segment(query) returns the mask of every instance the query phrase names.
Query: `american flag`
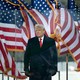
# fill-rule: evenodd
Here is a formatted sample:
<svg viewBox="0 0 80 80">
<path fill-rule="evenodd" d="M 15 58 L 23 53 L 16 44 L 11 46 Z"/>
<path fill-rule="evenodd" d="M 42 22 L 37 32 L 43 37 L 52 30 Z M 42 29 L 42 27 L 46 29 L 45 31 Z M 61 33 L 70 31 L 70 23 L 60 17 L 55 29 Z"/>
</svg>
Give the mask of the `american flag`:
<svg viewBox="0 0 80 80">
<path fill-rule="evenodd" d="M 0 69 L 3 71 L 1 72 L 6 72 L 6 74 L 11 76 L 20 77 L 20 76 L 22 77 L 19 72 L 19 75 L 17 69 L 16 71 L 16 66 L 14 61 L 9 54 L 8 50 L 9 51 L 13 51 L 17 50 L 15 51 L 19 50 L 20 51 L 25 50 L 28 39 L 29 38 L 34 37 L 35 35 L 34 28 L 34 24 L 31 19 L 28 15 L 24 10 L 22 11 L 20 12 L 19 8 L 18 6 L 14 6 L 11 4 L 3 0 L 1 0 L 0 3 L 0 11 L 1 9 L 0 13 L 1 11 L 0 16 L 1 16 L 0 19 L 0 40 L 1 44 L 3 44 L 0 49 L 0 52 L 2 57 L 0 57 L 0 62 L 1 60 L 0 66 L 1 64 Z M 37 12 L 38 13 L 37 15 L 39 18 L 39 13 L 42 18 L 41 21 L 41 23 L 43 23 L 46 27 L 48 23 L 47 24 L 47 19 L 44 18 L 46 17 L 42 17 L 44 16 L 37 11 L 38 10 L 31 10 L 36 12 L 35 13 Z M 12 1 L 12 3 L 18 4 L 18 2 L 13 0 Z M 26 6 L 29 10 L 31 7 L 27 6 Z M 28 37 L 27 31 L 28 31 L 30 36 Z M 9 64 L 3 64 L 4 62 L 7 63 Z M 21 12 L 22 12 L 23 16 L 22 18 Z M 3 55 L 2 51 L 3 49 L 4 53 Z M 10 71 L 6 71 L 9 69 L 11 69 Z M 45 25 L 44 22 L 42 20 L 46 21 L 45 22 Z M 9 58 L 11 59 L 9 62 Z M 45 7 L 47 5 L 46 3 Z M 38 21 L 40 22 L 39 19 Z M 14 68 L 12 67 L 15 66 Z M 23 19 L 24 17 L 25 19 Z M 26 19 L 26 21 L 24 20 Z M 48 30 L 47 28 L 46 30 Z M 5 57 L 4 55 L 5 53 Z M 4 67 L 5 66 L 7 67 Z"/>
<path fill-rule="evenodd" d="M 55 10 L 57 15 L 56 16 L 60 15 L 58 16 L 60 16 L 59 19 L 59 24 L 62 26 L 61 31 L 61 36 L 64 41 L 68 46 L 71 51 L 73 50 L 73 52 L 75 52 L 73 55 L 75 59 L 76 62 L 77 60 L 77 64 L 79 62 L 79 58 L 76 56 L 80 55 L 80 50 L 79 46 L 80 47 L 78 43 L 80 43 L 79 39 L 78 32 L 76 33 L 75 27 L 72 19 L 71 18 L 71 17 L 68 12 L 64 9 L 59 9 L 61 10 Z M 53 10 L 52 12 L 49 6 L 48 6 L 45 0 L 39 0 L 41 1 L 35 0 L 34 0 L 34 4 L 35 6 L 33 8 L 37 8 L 35 7 L 36 5 L 37 3 L 38 5 L 37 4 L 38 9 L 32 9 L 28 11 L 35 17 L 35 18 L 37 22 L 44 25 L 45 26 L 46 34 L 49 36 L 54 33 L 54 29 L 57 27 L 54 27 L 58 25 L 56 24 L 55 23 L 55 18 L 53 17 L 55 17 Z M 17 29 L 21 31 L 20 33 L 22 37 L 21 36 L 22 45 L 21 45 L 23 48 L 23 43 L 25 48 L 25 43 L 27 43 L 28 39 L 26 31 L 26 29 L 28 29 L 30 36 L 29 38 L 33 37 L 34 36 L 35 36 L 34 28 L 34 24 L 30 17 L 26 14 L 25 15 L 25 11 L 22 11 L 22 12 L 24 15 L 26 19 L 25 23 L 23 20 L 22 24 L 24 25 L 19 26 L 20 27 L 22 27 Z M 60 46 L 61 46 L 61 50 L 60 53 L 67 53 L 68 51 L 68 50 L 61 41 Z M 15 27 L 13 26 L 12 25 L 15 25 L 13 24 L 15 23 L 11 24 L 11 21 L 10 23 L 11 25 L 12 27 L 11 28 Z M 43 12 L 42 13 L 39 11 L 37 10 L 40 10 L 41 8 Z M 44 7 L 39 5 L 43 5 L 41 4 L 45 5 Z M 18 27 L 16 23 L 16 25 L 15 29 Z M 77 42 L 77 43 L 74 47 L 73 45 Z M 46 14 L 44 14 L 45 10 L 46 9 Z M 6 25 L 11 26 L 7 24 L 10 24 L 8 23 L 6 24 Z M 5 31 L 1 31 L 1 35 L 2 33 L 3 32 Z M 16 47 L 18 44 L 19 43 L 16 43 Z M 73 40 L 73 37 L 77 37 L 75 38 Z M 48 12 L 47 10 L 48 8 L 49 10 Z M 4 21 L 2 22 L 0 21 L 2 24 Z M 75 47 L 76 49 L 76 50 L 74 49 Z M 3 0 L 1 1 L 4 2 Z M 57 13 L 59 12 L 60 14 Z M 73 41 L 68 41 L 71 40 Z M 67 40 L 68 38 L 69 40 Z M 70 36 L 70 39 L 69 38 Z"/>
<path fill-rule="evenodd" d="M 76 2 L 75 2 L 75 0 L 68 0 L 68 9 L 75 23 L 76 27 L 78 30 L 79 31 L 79 36 L 80 36 L 80 7 L 77 6 Z M 77 68 L 80 70 L 80 60 L 78 61 L 78 65 Z M 80 56 L 79 55 L 77 56 L 80 59 Z M 79 44 L 80 45 L 80 43 Z M 79 47 L 80 48 L 80 46 Z M 80 54 L 80 53 L 79 54 Z"/>
<path fill-rule="evenodd" d="M 75 2 L 75 0 L 68 0 L 68 8 L 72 17 L 74 21 L 80 21 L 80 9 Z"/>
<path fill-rule="evenodd" d="M 42 6 L 45 6 L 44 1 L 46 0 L 42 0 L 40 1 L 34 0 L 34 6 L 35 4 L 34 8 L 36 8 L 30 11 L 36 19 L 37 22 L 44 25 L 47 35 L 50 36 L 50 34 L 54 34 L 54 30 L 57 29 L 59 30 L 57 31 L 59 31 L 61 35 L 61 39 L 60 46 L 61 46 L 60 55 L 66 54 L 69 53 L 71 54 L 74 60 L 77 64 L 78 65 L 80 61 L 80 38 L 79 31 L 75 24 L 74 25 L 74 21 L 67 9 L 61 8 L 60 9 L 60 10 L 55 9 L 55 11 L 53 12 L 53 10 L 52 12 L 50 8 L 48 12 L 48 13 L 45 10 L 45 7 Z M 56 13 L 56 17 L 58 17 L 58 20 L 56 24 L 55 22 L 55 18 L 54 20 L 55 16 L 55 15 L 54 13 L 55 12 Z M 45 13 L 45 14 L 44 16 L 44 12 L 45 12 L 47 13 Z M 45 16 L 46 15 L 46 18 Z"/>
<path fill-rule="evenodd" d="M 53 17 L 54 17 L 54 15 L 51 15 L 51 9 L 47 2 L 46 2 L 46 0 L 33 0 L 33 4 L 32 5 L 33 5 L 33 9 L 29 11 L 31 12 L 31 14 L 33 14 L 33 17 L 35 17 L 36 18 L 37 23 L 39 23 L 39 24 L 43 24 L 45 28 L 46 31 L 46 35 L 50 36 L 50 34 L 52 34 L 54 32 L 54 27 L 56 26 L 54 25 L 54 18 Z M 54 0 L 52 1 L 52 0 L 49 0 L 49 3 L 55 8 L 55 3 Z M 53 23 L 52 25 L 51 23 Z M 54 13 L 54 12 L 53 13 Z M 54 26 L 54 27 L 53 27 Z"/>
<path fill-rule="evenodd" d="M 7 75 L 16 77 L 17 78 L 21 78 L 19 79 L 24 78 L 26 77 L 22 75 L 21 74 L 16 68 L 16 65 L 13 59 L 10 55 L 8 51 L 24 51 L 27 43 L 28 38 L 26 34 L 25 25 L 24 19 L 22 17 L 20 10 L 18 6 L 14 6 L 11 4 L 7 2 L 5 1 L 7 0 L 1 0 L 0 3 L 0 46 L 1 44 L 0 49 L 0 70 Z M 12 1 L 12 2 L 14 1 L 15 4 L 17 4 L 19 3 L 15 0 L 15 1 L 13 0 Z M 29 20 L 31 19 L 28 19 L 29 17 L 27 15 L 26 13 L 26 15 L 27 19 Z M 30 8 L 29 5 L 25 5 L 29 8 Z M 28 23 L 29 21 L 27 21 L 27 22 Z M 27 4 L 26 2 L 25 4 Z"/>
<path fill-rule="evenodd" d="M 24 50 L 23 45 L 26 45 L 24 44 L 23 43 L 22 36 L 24 36 L 20 33 L 22 33 L 22 30 L 21 29 L 23 25 L 24 21 L 21 14 L 20 10 L 18 6 L 14 6 L 10 4 L 3 0 L 1 0 L 0 3 L 0 17 L 1 15 L 0 20 L 0 24 L 1 36 L 0 34 L 1 38 L 3 34 L 5 37 L 6 42 L 7 46 L 8 49 L 12 51 L 13 49 L 13 51 L 15 50 L 19 51 L 20 49 L 21 51 Z M 15 0 L 13 0 L 15 4 L 19 3 Z M 26 6 L 29 8 L 30 8 L 27 4 Z"/>
<path fill-rule="evenodd" d="M 60 42 L 61 50 L 60 50 L 60 55 L 63 55 L 63 54 L 70 53 L 72 56 L 74 60 L 78 64 L 80 60 L 80 36 L 79 36 L 79 30 L 76 28 L 76 26 L 75 26 L 73 18 L 71 17 L 70 13 L 68 12 L 69 11 L 63 8 L 61 8 L 60 10 L 55 10 L 56 14 L 58 14 L 58 23 L 57 24 L 59 23 L 61 27 L 61 28 L 59 28 L 60 30 L 62 32 L 60 33 L 61 34 L 61 38 L 64 42 Z M 55 21 L 52 19 L 52 16 L 54 18 L 54 13 L 53 12 L 50 12 L 50 13 L 48 11 L 49 15 L 48 18 L 43 20 L 42 18 L 44 18 L 40 16 L 41 12 L 40 12 L 40 9 L 44 9 L 44 10 L 42 10 L 43 12 L 42 12 L 42 15 L 45 10 L 46 9 L 41 6 L 40 5 L 44 3 L 44 0 L 43 1 L 36 1 L 36 0 L 34 0 L 34 3 L 36 3 L 36 4 L 34 4 L 35 5 L 35 8 L 39 8 L 37 9 L 40 12 L 40 14 L 36 12 L 35 13 L 34 16 L 36 16 L 37 18 L 36 19 L 37 19 L 37 22 L 38 20 L 40 21 L 41 20 L 42 22 L 38 22 L 38 23 L 44 24 L 45 27 L 45 29 L 49 37 L 51 33 L 52 34 L 54 32 L 55 26 L 59 26 L 55 24 Z M 37 17 L 36 14 L 39 14 Z M 38 18 L 39 15 L 40 17 Z M 38 2 L 39 4 L 37 4 Z M 36 5 L 38 6 L 36 7 Z M 36 11 L 35 9 L 34 11 Z M 34 13 L 34 12 L 31 12 Z M 42 3 L 40 4 L 40 3 Z M 39 20 L 39 19 L 41 19 Z M 39 6 L 38 5 L 39 5 Z M 47 15 L 46 15 L 47 16 Z M 45 20 L 45 21 L 44 20 Z M 52 25 L 53 24 L 53 25 Z M 57 27 L 56 27 L 57 28 Z M 66 46 L 67 45 L 67 46 Z"/>
<path fill-rule="evenodd" d="M 41 14 L 44 14 L 44 16 L 48 17 L 50 13 L 51 8 L 50 7 L 47 3 L 46 0 L 38 0 L 40 1 L 36 0 L 32 0 L 33 2 L 32 1 L 33 5 L 32 3 L 34 9 L 38 10 Z M 50 3 L 53 3 L 53 1 L 55 5 L 55 3 L 54 0 L 49 0 Z"/>
<path fill-rule="evenodd" d="M 68 9 L 72 17 L 75 22 L 75 23 L 79 30 L 80 32 L 80 8 L 76 3 L 74 0 L 68 0 Z"/>
<path fill-rule="evenodd" d="M 7 50 L 6 44 L 1 40 L 0 41 L 0 62 L 1 60 L 0 65 L 0 70 L 5 74 L 9 76 L 14 76 L 15 78 L 24 79 L 26 78 L 26 76 L 21 74 L 17 69 L 13 58 L 12 58 Z M 4 58 L 5 58 L 5 59 L 4 60 Z"/>
<path fill-rule="evenodd" d="M 60 53 L 61 55 L 69 52 L 72 55 L 73 59 L 78 63 L 80 61 L 80 36 L 79 36 L 79 30 L 77 29 L 76 26 L 75 27 L 74 21 L 70 15 L 69 12 L 63 9 L 60 11 L 60 14 L 64 14 L 60 16 L 60 24 L 61 24 L 62 28 L 61 28 L 61 36 L 64 42 L 64 44 L 63 44 L 63 42 L 60 43 L 61 46 L 61 50 Z M 66 44 L 65 46 L 64 44 Z M 66 46 L 67 45 L 67 46 Z"/>
</svg>

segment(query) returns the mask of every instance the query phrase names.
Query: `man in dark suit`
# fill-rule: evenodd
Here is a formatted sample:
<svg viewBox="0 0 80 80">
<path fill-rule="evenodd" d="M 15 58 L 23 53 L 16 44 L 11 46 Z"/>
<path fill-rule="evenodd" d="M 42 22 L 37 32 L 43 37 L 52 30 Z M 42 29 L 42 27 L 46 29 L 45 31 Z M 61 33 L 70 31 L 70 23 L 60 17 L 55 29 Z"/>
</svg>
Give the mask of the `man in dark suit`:
<svg viewBox="0 0 80 80">
<path fill-rule="evenodd" d="M 35 29 L 36 37 L 34 37 L 28 40 L 28 45 L 27 43 L 26 51 L 24 55 L 24 67 L 25 75 L 29 76 L 29 79 L 32 80 L 51 80 L 51 76 L 55 75 L 57 71 L 57 51 L 56 47 L 55 40 L 51 38 L 46 36 L 45 34 L 45 30 L 44 26 L 40 24 L 36 24 L 35 27 Z"/>
</svg>

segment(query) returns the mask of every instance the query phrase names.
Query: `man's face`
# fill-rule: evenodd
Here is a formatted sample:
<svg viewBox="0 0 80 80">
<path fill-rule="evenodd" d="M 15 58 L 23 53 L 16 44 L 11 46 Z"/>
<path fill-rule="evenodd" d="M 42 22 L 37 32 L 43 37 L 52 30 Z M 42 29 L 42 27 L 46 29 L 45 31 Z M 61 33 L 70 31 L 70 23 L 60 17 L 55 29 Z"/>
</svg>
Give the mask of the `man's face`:
<svg viewBox="0 0 80 80">
<path fill-rule="evenodd" d="M 45 30 L 39 27 L 35 27 L 35 32 L 37 37 L 39 37 L 39 38 L 43 36 L 45 32 Z"/>
</svg>

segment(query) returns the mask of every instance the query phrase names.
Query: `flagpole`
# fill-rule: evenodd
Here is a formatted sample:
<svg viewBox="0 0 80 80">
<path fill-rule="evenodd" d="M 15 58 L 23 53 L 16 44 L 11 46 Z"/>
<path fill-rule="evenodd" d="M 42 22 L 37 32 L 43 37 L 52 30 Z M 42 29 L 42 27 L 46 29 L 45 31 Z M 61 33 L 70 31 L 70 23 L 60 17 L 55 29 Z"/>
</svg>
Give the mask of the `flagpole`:
<svg viewBox="0 0 80 80">
<path fill-rule="evenodd" d="M 68 54 L 66 54 L 66 80 L 68 80 Z"/>
</svg>

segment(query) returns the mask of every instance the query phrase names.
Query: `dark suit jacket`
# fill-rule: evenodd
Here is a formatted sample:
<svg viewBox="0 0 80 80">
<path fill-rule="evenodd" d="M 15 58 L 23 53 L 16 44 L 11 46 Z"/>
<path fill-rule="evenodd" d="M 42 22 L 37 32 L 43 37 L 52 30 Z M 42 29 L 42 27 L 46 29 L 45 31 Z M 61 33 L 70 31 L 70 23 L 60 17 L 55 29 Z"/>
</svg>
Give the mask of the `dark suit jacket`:
<svg viewBox="0 0 80 80">
<path fill-rule="evenodd" d="M 28 40 L 28 45 L 27 43 L 26 51 L 24 57 L 24 71 L 26 71 L 29 67 L 30 65 L 30 71 L 36 73 L 34 72 L 39 72 L 44 74 L 45 73 L 47 68 L 48 68 L 48 64 L 40 57 L 40 54 L 44 56 L 45 56 L 45 57 L 47 60 L 51 57 L 48 55 L 51 55 L 51 53 L 48 49 L 51 47 L 53 47 L 53 52 L 54 56 L 53 54 L 53 59 L 50 60 L 52 60 L 51 63 L 55 70 L 56 69 L 57 71 L 57 52 L 55 43 L 54 39 L 48 37 L 44 35 L 44 38 L 42 47 L 40 47 L 38 37 L 35 37 Z"/>
</svg>

